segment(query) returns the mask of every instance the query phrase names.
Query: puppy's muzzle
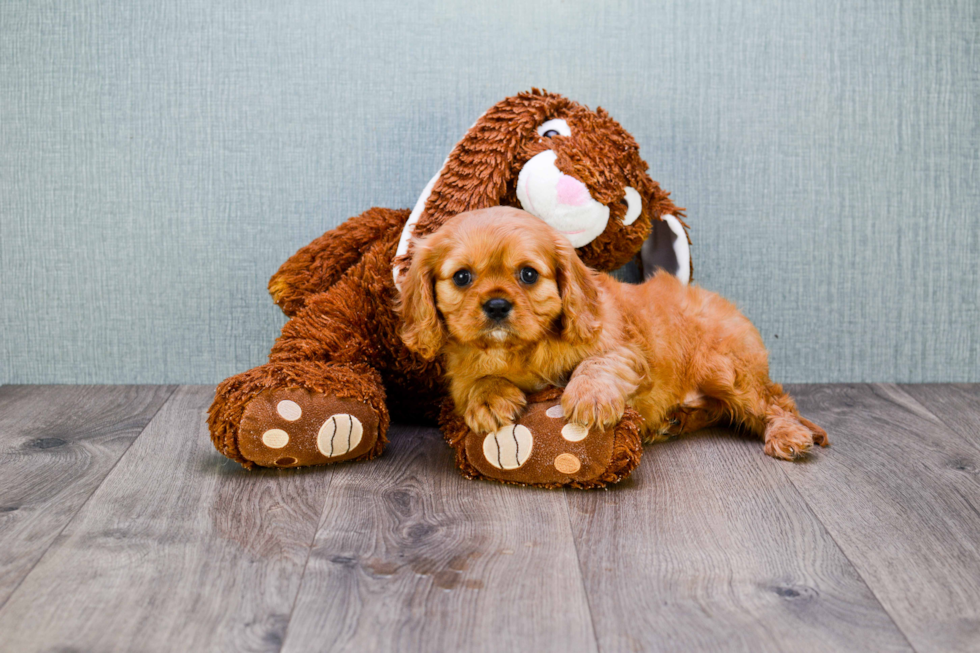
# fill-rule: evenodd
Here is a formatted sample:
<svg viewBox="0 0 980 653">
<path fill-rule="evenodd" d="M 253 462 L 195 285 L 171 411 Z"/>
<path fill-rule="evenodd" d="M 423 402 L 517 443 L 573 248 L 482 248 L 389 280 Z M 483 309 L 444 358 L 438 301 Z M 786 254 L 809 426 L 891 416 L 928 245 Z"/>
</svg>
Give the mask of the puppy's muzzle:
<svg viewBox="0 0 980 653">
<path fill-rule="evenodd" d="M 504 320 L 509 314 L 513 306 L 511 302 L 502 298 L 493 298 L 486 301 L 482 307 L 483 311 L 488 318 L 496 322 Z"/>
</svg>

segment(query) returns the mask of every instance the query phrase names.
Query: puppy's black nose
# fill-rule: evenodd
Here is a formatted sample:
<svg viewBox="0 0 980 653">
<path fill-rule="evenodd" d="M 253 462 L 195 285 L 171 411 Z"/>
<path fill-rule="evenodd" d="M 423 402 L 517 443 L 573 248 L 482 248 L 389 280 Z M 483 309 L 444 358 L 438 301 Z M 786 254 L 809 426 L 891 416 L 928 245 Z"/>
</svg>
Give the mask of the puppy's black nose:
<svg viewBox="0 0 980 653">
<path fill-rule="evenodd" d="M 482 308 L 487 317 L 493 320 L 498 321 L 502 320 L 507 317 L 512 308 L 512 304 L 508 300 L 501 298 L 492 298 L 485 302 Z"/>
</svg>

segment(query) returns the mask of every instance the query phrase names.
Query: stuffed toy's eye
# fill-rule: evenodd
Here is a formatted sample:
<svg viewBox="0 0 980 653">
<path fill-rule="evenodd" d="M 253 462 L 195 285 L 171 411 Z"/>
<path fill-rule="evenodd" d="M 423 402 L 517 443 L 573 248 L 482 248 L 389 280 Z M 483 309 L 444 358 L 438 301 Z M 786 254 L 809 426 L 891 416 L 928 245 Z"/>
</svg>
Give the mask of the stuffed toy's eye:
<svg viewBox="0 0 980 653">
<path fill-rule="evenodd" d="M 571 136 L 571 131 L 567 122 L 563 119 L 553 119 L 545 122 L 538 126 L 537 131 L 538 135 L 545 138 L 550 138 L 556 136 Z"/>
<path fill-rule="evenodd" d="M 533 284 L 537 281 L 539 274 L 534 268 L 530 267 L 523 267 L 520 271 L 520 280 L 525 284 L 529 285 Z"/>
<path fill-rule="evenodd" d="M 461 288 L 469 285 L 472 280 L 472 275 L 470 271 L 465 269 L 462 269 L 455 272 L 452 278 L 453 281 L 456 286 Z"/>
</svg>

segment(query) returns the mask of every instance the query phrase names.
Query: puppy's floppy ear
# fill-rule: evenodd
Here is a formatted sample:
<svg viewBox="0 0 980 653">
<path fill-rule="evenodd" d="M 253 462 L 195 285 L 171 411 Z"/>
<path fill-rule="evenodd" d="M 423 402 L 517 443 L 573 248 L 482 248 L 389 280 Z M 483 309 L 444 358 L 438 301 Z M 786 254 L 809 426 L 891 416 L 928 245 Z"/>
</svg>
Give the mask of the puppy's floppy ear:
<svg viewBox="0 0 980 653">
<path fill-rule="evenodd" d="M 599 296 L 599 288 L 593 272 L 581 262 L 572 246 L 564 237 L 556 235 L 556 280 L 562 302 L 562 337 L 571 344 L 585 344 L 595 339 L 601 331 Z"/>
<path fill-rule="evenodd" d="M 432 360 L 438 355 L 447 338 L 447 331 L 435 303 L 435 279 L 434 268 L 440 258 L 439 253 L 433 246 L 431 237 L 421 242 L 403 281 L 398 307 L 402 320 L 400 335 L 407 348 L 427 360 Z"/>
</svg>

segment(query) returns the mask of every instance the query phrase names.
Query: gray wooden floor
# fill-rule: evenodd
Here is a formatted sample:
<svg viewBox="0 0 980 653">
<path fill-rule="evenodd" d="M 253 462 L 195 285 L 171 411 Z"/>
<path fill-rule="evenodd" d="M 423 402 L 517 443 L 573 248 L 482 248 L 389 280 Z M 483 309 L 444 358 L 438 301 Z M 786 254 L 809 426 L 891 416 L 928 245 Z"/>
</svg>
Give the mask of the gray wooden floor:
<svg viewBox="0 0 980 653">
<path fill-rule="evenodd" d="M 764 457 L 760 443 L 715 430 L 648 448 L 634 477 L 609 491 L 540 491 L 465 480 L 455 471 L 449 449 L 435 430 L 395 426 L 388 451 L 376 462 L 294 471 L 245 471 L 212 450 L 202 417 L 214 390 L 209 387 L 0 386 L 0 650 L 173 650 L 633 651 L 638 650 L 850 651 L 867 650 L 980 651 L 980 385 L 838 385 L 791 387 L 805 414 L 828 429 L 834 446 L 794 465 Z"/>
</svg>

